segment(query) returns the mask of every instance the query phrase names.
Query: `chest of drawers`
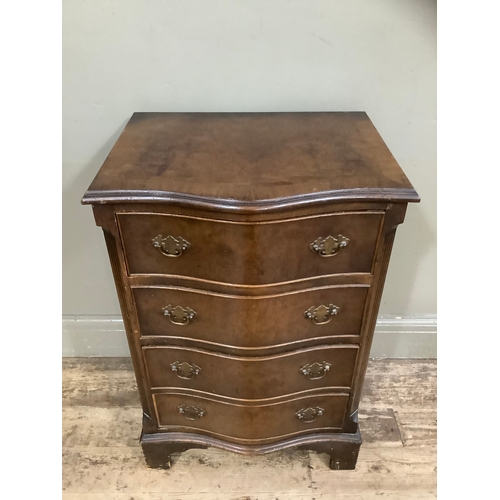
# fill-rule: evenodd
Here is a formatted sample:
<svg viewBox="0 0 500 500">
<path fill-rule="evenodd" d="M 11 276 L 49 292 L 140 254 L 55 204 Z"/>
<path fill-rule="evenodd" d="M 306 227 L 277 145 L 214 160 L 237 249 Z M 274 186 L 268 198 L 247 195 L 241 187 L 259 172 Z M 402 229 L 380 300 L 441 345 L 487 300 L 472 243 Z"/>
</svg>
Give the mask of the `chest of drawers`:
<svg viewBox="0 0 500 500">
<path fill-rule="evenodd" d="M 170 468 L 170 454 L 191 448 L 214 446 L 240 453 L 266 453 L 293 446 L 330 454 L 332 469 L 354 469 L 361 441 L 357 420 L 357 410 L 396 227 L 403 222 L 407 204 L 420 199 L 365 113 L 134 113 L 81 202 L 92 205 L 97 225 L 103 229 L 120 303 L 143 410 L 141 444 L 149 466 Z"/>
</svg>

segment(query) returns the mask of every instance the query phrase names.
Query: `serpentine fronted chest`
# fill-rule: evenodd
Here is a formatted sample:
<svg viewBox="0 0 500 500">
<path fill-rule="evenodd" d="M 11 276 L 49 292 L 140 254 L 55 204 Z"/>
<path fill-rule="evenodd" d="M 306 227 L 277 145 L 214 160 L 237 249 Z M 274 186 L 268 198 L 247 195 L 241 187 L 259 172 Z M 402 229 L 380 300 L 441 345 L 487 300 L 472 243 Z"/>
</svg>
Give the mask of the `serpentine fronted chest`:
<svg viewBox="0 0 500 500">
<path fill-rule="evenodd" d="M 407 204 L 420 199 L 365 113 L 134 113 L 81 202 L 92 205 L 97 223 L 104 231 L 143 408 L 141 444 L 147 461 L 151 467 L 170 467 L 170 453 L 194 447 L 214 446 L 241 453 L 265 453 L 288 447 L 304 448 L 330 454 L 333 469 L 354 469 L 361 440 L 357 420 L 357 409 L 396 227 L 403 222 Z"/>
</svg>

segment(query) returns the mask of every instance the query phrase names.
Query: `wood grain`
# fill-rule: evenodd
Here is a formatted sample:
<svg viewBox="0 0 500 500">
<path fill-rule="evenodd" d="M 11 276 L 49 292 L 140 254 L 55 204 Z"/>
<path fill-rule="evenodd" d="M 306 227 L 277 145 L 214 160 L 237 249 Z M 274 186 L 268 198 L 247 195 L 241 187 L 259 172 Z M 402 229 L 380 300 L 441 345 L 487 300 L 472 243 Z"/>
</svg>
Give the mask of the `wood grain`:
<svg viewBox="0 0 500 500">
<path fill-rule="evenodd" d="M 117 214 L 129 275 L 170 275 L 201 279 L 213 282 L 253 286 L 286 282 L 333 274 L 352 273 L 371 273 L 373 258 L 383 212 L 353 212 L 312 216 L 281 221 L 253 222 L 239 222 L 161 214 L 124 212 Z M 346 247 L 333 257 L 322 257 L 310 249 L 310 244 L 319 238 L 336 237 L 340 234 L 349 239 Z M 181 237 L 191 244 L 179 257 L 173 258 L 163 255 L 160 249 L 153 246 L 152 239 L 159 235 Z"/>
<path fill-rule="evenodd" d="M 318 337 L 345 335 L 359 335 L 365 302 L 369 287 L 365 285 L 343 285 L 300 290 L 277 295 L 245 296 L 216 293 L 178 287 L 154 287 L 132 288 L 142 337 L 154 336 L 183 337 L 187 342 L 191 339 L 219 342 L 223 340 L 224 344 L 239 347 L 262 347 Z M 168 305 L 188 307 L 196 313 L 195 319 L 184 325 L 173 324 L 164 314 L 162 309 Z M 327 306 L 331 304 L 338 307 L 338 312 L 323 324 L 315 324 L 304 316 L 305 311 L 312 307 Z"/>
<path fill-rule="evenodd" d="M 267 204 L 265 200 L 287 200 L 293 205 L 303 202 L 330 199 L 398 199 L 402 201 L 419 201 L 418 196 L 368 117 L 365 112 L 336 113 L 134 113 L 82 201 L 89 203 L 144 200 L 168 201 L 230 209 L 276 209 L 280 203 Z"/>
<path fill-rule="evenodd" d="M 263 453 L 301 446 L 330 456 L 331 469 L 354 469 L 361 441 L 358 426 L 358 405 L 396 226 L 403 222 L 407 203 L 420 199 L 365 113 L 134 113 L 81 202 L 92 204 L 97 222 L 104 230 L 143 410 L 142 449 L 150 466 L 168 469 L 172 463 L 171 455 L 189 448 L 217 447 L 241 453 Z M 318 340 L 329 346 L 349 342 L 346 353 L 359 341 L 359 353 L 354 361 L 345 356 L 344 376 L 349 379 L 348 387 L 321 388 L 305 392 L 300 382 L 283 385 L 275 373 L 269 381 L 264 369 L 244 374 L 241 367 L 250 365 L 242 357 L 274 356 L 318 345 Z M 162 346 L 214 349 L 221 361 L 234 357 L 221 371 L 225 376 L 199 390 L 186 387 L 151 387 L 151 377 L 159 375 L 158 366 L 147 375 L 145 351 L 158 352 Z M 393 429 L 396 416 L 380 414 L 370 420 Z M 279 364 L 280 356 L 272 358 L 275 372 L 290 369 Z M 260 390 L 245 396 L 255 379 Z M 276 392 L 268 392 L 266 382 L 275 385 Z M 237 393 L 234 384 L 242 385 L 243 397 Z M 296 407 L 301 402 L 316 409 Z"/>
<path fill-rule="evenodd" d="M 355 471 L 330 471 L 328 456 L 310 451 L 285 450 L 266 455 L 244 456 L 212 448 L 204 450 L 193 449 L 174 456 L 175 466 L 167 471 L 147 468 L 139 442 L 141 409 L 130 359 L 67 359 L 63 363 L 63 500 L 215 500 L 303 500 L 324 499 L 375 500 L 381 497 L 396 500 L 424 500 L 436 498 L 436 437 L 435 422 L 436 400 L 436 362 L 424 360 L 371 360 L 368 366 L 359 418 L 363 441 Z M 120 396 L 128 385 L 131 391 L 130 397 Z"/>
<path fill-rule="evenodd" d="M 249 404 L 223 403 L 216 399 L 169 392 L 153 395 L 157 411 L 158 421 L 161 428 L 182 432 L 198 431 L 202 434 L 206 434 L 232 442 L 254 444 L 272 443 L 301 434 L 325 431 L 331 432 L 342 428 L 347 404 L 348 395 L 341 393 L 330 393 L 312 396 L 304 396 L 296 397 L 285 402 Z M 323 413 L 309 424 L 297 419 L 296 412 L 309 407 L 322 409 Z M 196 420 L 189 420 L 177 410 L 182 405 L 205 410 L 205 416 Z"/>
<path fill-rule="evenodd" d="M 259 357 L 241 357 L 225 355 L 208 351 L 169 346 L 148 346 L 143 348 L 149 378 L 152 388 L 185 388 L 228 397 L 236 399 L 249 400 L 267 399 L 307 391 L 316 391 L 322 388 L 342 389 L 346 392 L 350 390 L 358 347 L 354 345 L 341 346 L 333 345 L 294 351 L 280 355 Z M 329 363 L 328 370 L 316 374 L 318 378 L 312 379 L 302 373 L 300 369 L 311 363 Z M 193 364 L 200 370 L 196 375 L 171 370 L 174 362 Z"/>
</svg>

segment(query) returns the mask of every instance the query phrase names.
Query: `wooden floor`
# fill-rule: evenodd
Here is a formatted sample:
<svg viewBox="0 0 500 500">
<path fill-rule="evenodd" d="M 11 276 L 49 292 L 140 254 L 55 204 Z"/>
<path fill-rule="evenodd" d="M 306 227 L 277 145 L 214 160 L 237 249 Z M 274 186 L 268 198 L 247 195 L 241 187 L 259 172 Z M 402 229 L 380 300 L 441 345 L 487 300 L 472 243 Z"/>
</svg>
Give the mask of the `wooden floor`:
<svg viewBox="0 0 500 500">
<path fill-rule="evenodd" d="M 167 471 L 146 468 L 138 441 L 141 422 L 141 412 L 130 360 L 121 358 L 65 358 L 63 362 L 63 500 L 206 500 L 211 499 L 254 500 L 373 499 L 422 500 L 436 497 L 436 362 L 424 360 L 370 360 L 359 417 L 363 441 L 356 471 L 330 471 L 327 456 L 305 451 L 283 451 L 264 456 L 248 457 L 213 449 L 188 451 L 174 457 L 173 468 Z"/>
</svg>

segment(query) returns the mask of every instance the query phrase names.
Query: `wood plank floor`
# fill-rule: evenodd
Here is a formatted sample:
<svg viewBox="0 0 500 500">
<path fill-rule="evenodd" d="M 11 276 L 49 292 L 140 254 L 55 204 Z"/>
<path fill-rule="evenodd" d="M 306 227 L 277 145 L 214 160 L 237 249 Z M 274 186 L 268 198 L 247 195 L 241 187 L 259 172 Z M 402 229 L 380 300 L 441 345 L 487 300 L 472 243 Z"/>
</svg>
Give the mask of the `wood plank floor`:
<svg viewBox="0 0 500 500">
<path fill-rule="evenodd" d="M 70 500 L 285 500 L 353 499 L 366 500 L 382 498 L 403 500 L 436 498 L 436 362 L 427 360 L 370 360 L 359 417 L 363 443 L 355 471 L 331 471 L 328 466 L 328 456 L 306 451 L 283 451 L 256 457 L 241 456 L 215 449 L 193 450 L 174 456 L 173 468 L 167 471 L 149 469 L 145 464 L 138 441 L 141 422 L 141 413 L 130 359 L 124 358 L 64 358 L 63 363 L 63 500 Z"/>
</svg>

